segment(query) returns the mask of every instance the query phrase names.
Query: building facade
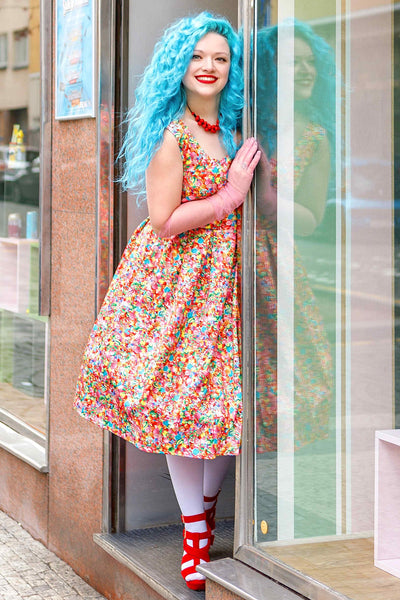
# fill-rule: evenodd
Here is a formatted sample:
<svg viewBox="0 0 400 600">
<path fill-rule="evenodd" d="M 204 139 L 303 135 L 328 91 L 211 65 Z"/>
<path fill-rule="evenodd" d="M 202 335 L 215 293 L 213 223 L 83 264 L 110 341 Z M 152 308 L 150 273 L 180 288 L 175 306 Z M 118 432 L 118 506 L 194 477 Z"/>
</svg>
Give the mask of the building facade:
<svg viewBox="0 0 400 600">
<path fill-rule="evenodd" d="M 400 6 L 386 0 L 198 0 L 141 2 L 137 0 L 44 1 L 0 3 L 0 336 L 0 506 L 105 596 L 114 599 L 191 598 L 178 574 L 181 539 L 180 517 L 163 455 L 145 455 L 126 442 L 84 421 L 71 408 L 83 350 L 98 310 L 128 238 L 146 215 L 146 209 L 120 190 L 118 154 L 124 129 L 123 116 L 133 101 L 136 83 L 163 29 L 178 17 L 205 10 L 225 15 L 243 33 L 246 106 L 243 121 L 243 136 L 256 135 L 268 160 L 260 167 L 242 213 L 242 338 L 244 413 L 242 453 L 225 481 L 218 506 L 217 539 L 211 563 L 201 568 L 207 576 L 206 599 L 239 598 L 389 600 L 400 597 L 399 457 L 399 398 L 397 310 L 399 303 L 398 111 Z"/>
</svg>

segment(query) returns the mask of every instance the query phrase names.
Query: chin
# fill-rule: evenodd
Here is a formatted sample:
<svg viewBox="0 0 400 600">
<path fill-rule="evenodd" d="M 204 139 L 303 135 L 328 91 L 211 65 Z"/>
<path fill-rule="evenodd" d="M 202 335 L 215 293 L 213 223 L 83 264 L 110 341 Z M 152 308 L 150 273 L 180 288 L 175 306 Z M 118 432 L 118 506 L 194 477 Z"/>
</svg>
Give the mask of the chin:
<svg viewBox="0 0 400 600">
<path fill-rule="evenodd" d="M 312 95 L 313 89 L 309 89 L 311 90 L 307 90 L 295 91 L 294 96 L 295 103 L 296 102 L 301 102 L 310 99 Z"/>
</svg>

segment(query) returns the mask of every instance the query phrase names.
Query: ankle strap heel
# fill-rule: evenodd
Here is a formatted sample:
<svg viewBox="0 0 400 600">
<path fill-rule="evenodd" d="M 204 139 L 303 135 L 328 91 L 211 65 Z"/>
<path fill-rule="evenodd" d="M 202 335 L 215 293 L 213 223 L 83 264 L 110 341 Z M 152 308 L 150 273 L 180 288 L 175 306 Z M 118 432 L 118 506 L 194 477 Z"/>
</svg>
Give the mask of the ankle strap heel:
<svg viewBox="0 0 400 600">
<path fill-rule="evenodd" d="M 203 562 L 209 562 L 209 552 L 211 536 L 210 528 L 207 523 L 207 531 L 199 533 L 188 531 L 185 527 L 183 534 L 183 548 L 184 552 L 181 563 L 181 574 L 188 588 L 194 590 L 205 590 L 205 580 L 202 575 L 198 574 L 198 578 L 187 580 L 188 575 L 197 574 L 196 567 Z M 206 522 L 206 512 L 197 515 L 185 516 L 182 515 L 181 519 L 184 524 L 192 523 L 202 521 Z M 193 561 L 192 565 L 182 568 L 186 562 Z M 206 541 L 206 543 L 200 547 L 200 541 Z"/>
<path fill-rule="evenodd" d="M 205 510 L 206 518 L 207 523 L 210 528 L 211 532 L 210 546 L 213 545 L 215 537 L 215 529 L 216 525 L 215 522 L 216 508 L 218 497 L 221 491 L 220 489 L 215 496 L 211 496 L 213 497 L 204 496 L 204 502 L 214 502 L 213 506 Z"/>
</svg>

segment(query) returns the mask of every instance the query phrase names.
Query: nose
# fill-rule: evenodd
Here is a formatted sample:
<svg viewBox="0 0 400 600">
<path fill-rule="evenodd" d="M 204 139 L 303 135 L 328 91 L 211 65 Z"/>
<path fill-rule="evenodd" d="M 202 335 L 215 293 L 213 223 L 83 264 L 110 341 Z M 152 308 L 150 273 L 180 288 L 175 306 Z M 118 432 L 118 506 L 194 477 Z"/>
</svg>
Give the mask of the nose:
<svg viewBox="0 0 400 600">
<path fill-rule="evenodd" d="M 204 58 L 203 65 L 203 69 L 209 71 L 213 70 L 214 66 L 213 60 L 211 56 L 205 56 Z"/>
<path fill-rule="evenodd" d="M 305 74 L 309 74 L 313 72 L 313 68 L 311 64 L 306 60 L 302 60 L 299 65 L 300 67 L 299 69 L 301 73 Z"/>
</svg>

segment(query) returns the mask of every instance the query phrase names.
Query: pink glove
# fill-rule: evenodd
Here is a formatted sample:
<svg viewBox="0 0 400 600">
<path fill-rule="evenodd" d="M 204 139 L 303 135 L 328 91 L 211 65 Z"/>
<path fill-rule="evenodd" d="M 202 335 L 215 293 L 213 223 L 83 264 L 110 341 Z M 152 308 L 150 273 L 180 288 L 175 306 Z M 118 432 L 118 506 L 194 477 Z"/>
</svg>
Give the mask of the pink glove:
<svg viewBox="0 0 400 600">
<path fill-rule="evenodd" d="M 260 158 L 261 153 L 258 149 L 257 141 L 253 138 L 248 138 L 238 151 L 230 167 L 227 182 L 217 193 L 210 197 L 202 200 L 192 201 L 181 204 L 171 215 L 162 229 L 158 234 L 160 238 L 168 238 L 183 232 L 201 227 L 224 218 L 230 214 L 243 203 L 252 181 L 254 170 Z"/>
</svg>

